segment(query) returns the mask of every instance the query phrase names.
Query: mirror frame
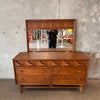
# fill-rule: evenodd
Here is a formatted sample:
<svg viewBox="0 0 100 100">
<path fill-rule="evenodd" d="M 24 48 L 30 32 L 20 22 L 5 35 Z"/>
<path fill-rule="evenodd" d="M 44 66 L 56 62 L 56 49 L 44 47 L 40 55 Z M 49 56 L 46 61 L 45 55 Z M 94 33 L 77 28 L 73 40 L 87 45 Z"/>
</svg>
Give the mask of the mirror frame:
<svg viewBox="0 0 100 100">
<path fill-rule="evenodd" d="M 28 52 L 37 51 L 75 51 L 75 41 L 76 27 L 76 19 L 47 19 L 37 20 L 39 19 L 29 20 L 30 19 L 26 20 L 26 31 L 27 45 L 27 50 Z M 37 29 L 73 29 L 73 45 L 72 49 L 68 48 L 55 48 L 57 49 L 53 48 L 40 48 L 39 50 L 36 48 L 32 49 L 32 51 L 30 51 L 29 47 L 28 34 L 28 30 L 36 30 Z"/>
</svg>

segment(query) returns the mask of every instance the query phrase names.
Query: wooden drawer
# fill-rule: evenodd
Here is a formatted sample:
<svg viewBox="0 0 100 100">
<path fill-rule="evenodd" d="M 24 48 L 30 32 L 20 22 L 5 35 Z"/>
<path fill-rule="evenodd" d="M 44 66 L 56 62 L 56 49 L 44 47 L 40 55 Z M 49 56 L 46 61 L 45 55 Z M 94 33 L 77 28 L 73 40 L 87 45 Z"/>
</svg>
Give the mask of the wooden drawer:
<svg viewBox="0 0 100 100">
<path fill-rule="evenodd" d="M 39 67 L 50 67 L 51 65 L 51 61 L 49 60 L 16 60 L 15 63 L 16 68 L 18 66 L 22 66 L 26 67 L 26 66 Z"/>
<path fill-rule="evenodd" d="M 84 75 L 85 77 L 86 73 L 86 68 L 84 67 L 67 67 L 63 68 L 65 67 L 59 68 L 60 67 L 56 67 L 52 68 L 52 74 L 55 75 Z"/>
<path fill-rule="evenodd" d="M 16 74 L 19 75 L 50 75 L 50 69 L 49 68 L 45 68 L 35 67 L 16 67 Z"/>
<path fill-rule="evenodd" d="M 87 67 L 88 65 L 88 61 L 82 60 L 52 60 L 51 65 L 54 67 Z"/>
<path fill-rule="evenodd" d="M 17 84 L 20 85 L 49 85 L 50 81 L 50 76 L 48 75 L 17 75 Z"/>
<path fill-rule="evenodd" d="M 83 85 L 87 82 L 86 81 L 84 77 L 76 76 L 70 76 L 58 75 L 54 75 L 52 78 L 52 84 L 55 85 Z"/>
</svg>

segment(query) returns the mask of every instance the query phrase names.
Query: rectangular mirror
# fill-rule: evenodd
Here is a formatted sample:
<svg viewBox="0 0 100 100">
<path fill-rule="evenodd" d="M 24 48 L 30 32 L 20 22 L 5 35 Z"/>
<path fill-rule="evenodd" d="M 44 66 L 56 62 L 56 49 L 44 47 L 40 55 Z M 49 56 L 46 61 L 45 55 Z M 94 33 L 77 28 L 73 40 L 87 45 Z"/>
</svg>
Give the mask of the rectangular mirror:
<svg viewBox="0 0 100 100">
<path fill-rule="evenodd" d="M 28 20 L 26 21 L 26 30 L 27 30 L 27 46 L 28 46 L 28 51 L 74 51 L 75 50 L 75 23 L 74 23 L 75 22 L 75 20 L 51 20 L 50 22 L 49 20 Z M 58 27 L 55 27 L 57 25 L 57 22 L 58 24 L 62 24 L 62 27 L 60 25 L 58 25 Z M 46 26 L 43 25 L 47 23 L 45 21 L 49 21 L 49 23 L 48 22 Z M 52 26 L 54 23 L 55 22 L 55 26 Z M 61 21 L 63 22 L 63 24 L 61 23 Z M 49 24 L 48 29 L 47 26 Z M 63 25 L 63 24 L 66 24 L 66 25 Z M 74 24 L 71 26 L 71 24 Z M 66 22 L 67 22 L 67 25 Z M 45 23 L 43 24 L 43 23 Z M 65 22 L 65 23 L 64 22 Z M 70 23 L 71 22 L 71 23 Z M 38 26 L 37 25 L 38 25 Z M 66 28 L 65 28 L 66 27 Z"/>
<path fill-rule="evenodd" d="M 40 29 L 41 30 L 36 29 L 38 30 L 33 30 L 30 32 L 28 34 L 29 47 L 31 50 L 35 48 L 39 49 L 44 48 L 72 48 L 73 46 L 73 33 L 72 29 L 55 29 L 58 30 L 58 32 L 55 39 L 55 36 L 52 35 L 52 32 L 50 35 L 49 29 L 45 30 L 47 29 L 44 30 Z M 55 34 L 54 32 L 53 34 Z M 51 39 L 50 37 L 51 36 Z"/>
</svg>

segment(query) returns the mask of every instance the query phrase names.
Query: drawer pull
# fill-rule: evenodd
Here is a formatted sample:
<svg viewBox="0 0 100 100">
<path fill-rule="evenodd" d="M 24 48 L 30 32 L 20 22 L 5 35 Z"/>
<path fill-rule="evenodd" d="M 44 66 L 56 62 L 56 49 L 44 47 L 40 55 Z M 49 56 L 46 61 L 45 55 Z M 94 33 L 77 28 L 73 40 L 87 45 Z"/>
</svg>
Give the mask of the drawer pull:
<svg viewBox="0 0 100 100">
<path fill-rule="evenodd" d="M 20 72 L 24 73 L 23 72 L 22 69 Z"/>
<path fill-rule="evenodd" d="M 79 73 L 82 73 L 81 69 L 80 71 L 79 69 Z"/>
<path fill-rule="evenodd" d="M 56 82 L 57 81 L 60 79 L 56 78 Z"/>
<path fill-rule="evenodd" d="M 45 81 L 48 79 L 43 79 Z"/>
<path fill-rule="evenodd" d="M 23 78 L 20 80 L 25 80 Z"/>
<path fill-rule="evenodd" d="M 56 74 L 57 73 L 60 71 L 56 70 Z"/>
<path fill-rule="evenodd" d="M 77 79 L 80 81 L 81 81 L 81 79 Z"/>
<path fill-rule="evenodd" d="M 43 73 L 46 73 L 45 69 L 44 71 L 43 69 Z"/>
</svg>

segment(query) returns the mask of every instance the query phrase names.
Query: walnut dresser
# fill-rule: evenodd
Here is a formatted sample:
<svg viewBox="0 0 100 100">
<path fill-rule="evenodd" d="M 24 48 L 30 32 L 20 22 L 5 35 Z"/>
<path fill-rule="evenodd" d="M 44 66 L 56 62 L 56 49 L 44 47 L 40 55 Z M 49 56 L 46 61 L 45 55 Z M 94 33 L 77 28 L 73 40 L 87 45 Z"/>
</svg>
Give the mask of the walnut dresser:
<svg viewBox="0 0 100 100">
<path fill-rule="evenodd" d="M 14 69 L 15 77 L 15 81 L 17 85 L 20 85 L 20 92 L 22 93 L 24 88 L 78 88 L 82 93 L 82 86 L 86 84 L 87 80 L 88 70 L 88 64 L 89 60 L 87 56 L 84 53 L 80 52 L 21 52 L 13 59 Z"/>
</svg>

